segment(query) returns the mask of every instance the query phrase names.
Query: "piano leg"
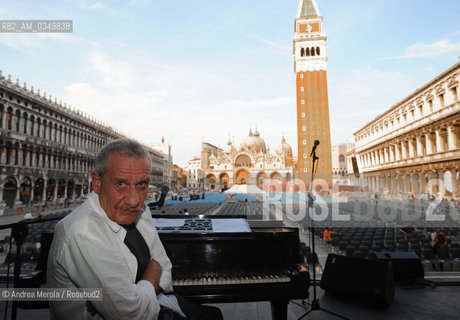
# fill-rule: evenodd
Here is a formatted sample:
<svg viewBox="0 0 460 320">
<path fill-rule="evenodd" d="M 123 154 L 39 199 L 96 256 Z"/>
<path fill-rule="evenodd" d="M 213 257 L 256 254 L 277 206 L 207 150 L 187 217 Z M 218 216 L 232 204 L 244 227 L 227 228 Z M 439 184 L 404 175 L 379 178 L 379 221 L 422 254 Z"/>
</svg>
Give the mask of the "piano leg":
<svg viewBox="0 0 460 320">
<path fill-rule="evenodd" d="M 276 301 L 271 301 L 272 312 L 273 320 L 287 320 L 287 308 L 289 301 L 287 300 L 274 300 Z"/>
</svg>

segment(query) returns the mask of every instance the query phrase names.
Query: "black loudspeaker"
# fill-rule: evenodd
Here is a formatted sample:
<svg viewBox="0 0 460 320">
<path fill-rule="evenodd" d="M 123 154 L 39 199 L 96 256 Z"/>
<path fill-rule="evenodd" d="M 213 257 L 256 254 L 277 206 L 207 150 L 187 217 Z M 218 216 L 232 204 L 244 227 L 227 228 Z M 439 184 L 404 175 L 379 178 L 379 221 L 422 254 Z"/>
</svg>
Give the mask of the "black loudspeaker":
<svg viewBox="0 0 460 320">
<path fill-rule="evenodd" d="M 419 258 L 415 252 L 376 252 L 377 259 L 381 261 L 391 261 L 392 263 L 394 274 L 394 278 L 396 282 L 402 281 L 413 280 L 424 280 L 424 270 L 422 266 L 421 262 Z"/>
<path fill-rule="evenodd" d="M 394 297 L 394 285 L 393 272 L 391 262 L 367 260 L 353 257 L 333 254 L 329 254 L 321 280 L 320 287 L 327 292 L 362 298 L 385 305 L 389 305 L 392 301 Z"/>
</svg>

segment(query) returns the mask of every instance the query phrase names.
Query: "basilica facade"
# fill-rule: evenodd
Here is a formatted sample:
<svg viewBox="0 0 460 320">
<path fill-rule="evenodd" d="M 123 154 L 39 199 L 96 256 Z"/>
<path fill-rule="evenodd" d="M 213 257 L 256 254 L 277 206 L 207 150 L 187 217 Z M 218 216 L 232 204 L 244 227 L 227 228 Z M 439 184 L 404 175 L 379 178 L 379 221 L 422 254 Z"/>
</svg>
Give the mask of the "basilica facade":
<svg viewBox="0 0 460 320">
<path fill-rule="evenodd" d="M 249 135 L 245 137 L 239 147 L 235 146 L 230 140 L 224 148 L 217 147 L 205 142 L 202 143 L 202 147 L 200 160 L 201 168 L 201 173 L 204 180 L 204 187 L 208 189 L 217 190 L 228 188 L 236 184 L 255 184 L 261 187 L 266 178 L 279 181 L 289 181 L 294 178 L 295 172 L 295 165 L 296 159 L 293 158 L 292 148 L 282 136 L 280 143 L 272 150 L 267 146 L 257 130 L 254 131 L 250 130 Z"/>
</svg>

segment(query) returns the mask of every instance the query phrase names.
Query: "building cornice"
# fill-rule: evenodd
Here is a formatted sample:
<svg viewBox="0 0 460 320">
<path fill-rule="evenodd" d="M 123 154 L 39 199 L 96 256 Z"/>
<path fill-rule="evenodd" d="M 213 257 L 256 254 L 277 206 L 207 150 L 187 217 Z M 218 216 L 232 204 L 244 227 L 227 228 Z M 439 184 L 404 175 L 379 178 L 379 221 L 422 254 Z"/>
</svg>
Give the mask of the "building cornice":
<svg viewBox="0 0 460 320">
<path fill-rule="evenodd" d="M 382 119 L 394 111 L 398 108 L 412 100 L 424 91 L 428 89 L 438 82 L 447 77 L 448 74 L 453 73 L 458 69 L 460 69 L 460 62 L 457 63 L 433 79 L 421 87 L 417 89 L 412 93 L 403 99 L 392 106 L 387 110 L 373 119 L 373 120 L 367 123 L 362 127 L 355 132 L 354 133 L 355 136 L 359 135 L 363 131 L 365 131 L 368 127 Z M 415 101 L 418 103 L 418 100 Z M 449 85 L 452 86 L 452 84 Z"/>
</svg>

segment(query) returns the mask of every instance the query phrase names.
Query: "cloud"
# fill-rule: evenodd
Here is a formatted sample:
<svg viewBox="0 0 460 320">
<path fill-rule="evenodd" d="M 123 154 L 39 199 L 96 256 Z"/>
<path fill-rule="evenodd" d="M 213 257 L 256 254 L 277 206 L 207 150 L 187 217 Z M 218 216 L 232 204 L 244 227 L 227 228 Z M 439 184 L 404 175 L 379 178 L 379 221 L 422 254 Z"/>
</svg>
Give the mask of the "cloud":
<svg viewBox="0 0 460 320">
<path fill-rule="evenodd" d="M 432 66 L 426 66 L 428 67 L 424 67 L 422 70 L 426 72 L 432 72 L 434 71 L 434 67 Z"/>
<path fill-rule="evenodd" d="M 283 50 L 282 51 L 290 54 L 292 50 L 292 48 L 273 41 L 260 37 L 256 35 L 250 34 L 243 34 L 246 36 L 257 40 L 272 47 L 279 49 Z"/>
<path fill-rule="evenodd" d="M 92 4 L 88 4 L 87 7 L 87 9 L 92 10 L 101 10 L 106 8 L 104 4 L 101 2 L 96 2 Z"/>
<path fill-rule="evenodd" d="M 99 13 L 103 13 L 109 16 L 119 17 L 124 18 L 134 18 L 131 16 L 125 12 L 114 9 L 115 5 L 112 4 L 114 3 L 109 3 L 113 6 L 109 6 L 106 2 L 99 1 L 79 0 L 68 0 L 71 2 L 78 8 L 79 8 L 83 10 L 95 12 Z"/>
<path fill-rule="evenodd" d="M 34 55 L 34 51 L 30 49 L 44 48 L 44 46 L 37 36 L 37 34 L 14 33 L 5 33 L 0 35 L 0 43 L 8 47 L 18 51 L 32 55 Z"/>
<path fill-rule="evenodd" d="M 37 56 L 39 54 L 35 50 L 46 50 L 51 47 L 55 47 L 58 43 L 66 45 L 71 45 L 80 44 L 96 48 L 101 46 L 98 43 L 81 37 L 75 36 L 74 34 L 56 33 L 4 33 L 0 35 L 0 43 L 8 47 L 23 53 L 33 56 Z"/>
<path fill-rule="evenodd" d="M 407 47 L 403 55 L 397 56 L 389 59 L 398 59 L 419 58 L 440 56 L 441 55 L 452 52 L 460 52 L 460 42 L 451 43 L 450 40 L 445 39 L 430 43 L 419 43 L 413 44 Z"/>
<path fill-rule="evenodd" d="M 132 59 L 132 55 L 123 52 L 111 53 L 101 50 L 96 50 L 86 55 L 84 65 L 81 69 L 83 82 L 77 82 L 66 85 L 64 100 L 74 107 L 98 119 L 103 119 L 106 124 L 147 144 L 157 143 L 162 135 L 174 146 L 174 154 L 180 154 L 179 161 L 185 163 L 188 159 L 190 146 L 197 144 L 197 150 L 202 136 L 212 136 L 211 132 L 221 132 L 222 124 L 225 114 L 222 110 L 215 114 L 214 110 L 218 110 L 218 92 L 226 91 L 231 84 L 219 75 L 205 72 L 200 70 L 155 60 L 141 54 Z M 261 101 L 268 105 L 270 101 Z"/>
<path fill-rule="evenodd" d="M 296 100 L 294 96 L 290 97 L 279 97 L 268 99 L 253 99 L 245 100 L 235 99 L 227 100 L 217 104 L 216 108 L 225 110 L 240 111 L 247 111 L 249 110 L 258 112 L 261 111 L 267 111 L 267 109 L 273 107 L 277 108 L 283 105 L 289 104 L 294 105 Z"/>
<path fill-rule="evenodd" d="M 116 129 L 147 144 L 158 143 L 163 135 L 173 147 L 174 162 L 183 165 L 199 150 L 202 139 L 218 146 L 225 146 L 229 133 L 235 136 L 235 144 L 239 144 L 249 130 L 250 125 L 256 126 L 272 149 L 279 143 L 283 131 L 290 145 L 296 147 L 295 97 L 247 97 L 240 95 L 224 98 L 225 94 L 232 85 L 231 81 L 218 74 L 209 73 L 201 70 L 156 60 L 139 53 L 134 59 L 117 51 L 117 55 L 101 50 L 96 50 L 87 55 L 82 69 L 84 82 L 71 83 L 66 86 L 64 100 L 79 110 L 105 122 Z M 287 118 L 293 125 L 286 124 Z"/>
<path fill-rule="evenodd" d="M 130 0 L 128 3 L 129 6 L 140 7 L 141 7 L 145 6 L 151 2 L 151 0 Z"/>
<path fill-rule="evenodd" d="M 349 71 L 337 70 L 331 70 L 329 78 L 329 100 L 331 128 L 332 135 L 332 141 L 338 143 L 347 140 L 353 140 L 353 133 L 367 123 L 404 98 L 416 88 L 417 80 L 401 71 L 382 70 L 369 66 L 364 68 Z"/>
</svg>

